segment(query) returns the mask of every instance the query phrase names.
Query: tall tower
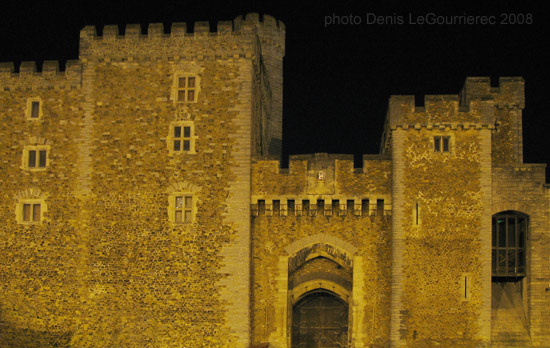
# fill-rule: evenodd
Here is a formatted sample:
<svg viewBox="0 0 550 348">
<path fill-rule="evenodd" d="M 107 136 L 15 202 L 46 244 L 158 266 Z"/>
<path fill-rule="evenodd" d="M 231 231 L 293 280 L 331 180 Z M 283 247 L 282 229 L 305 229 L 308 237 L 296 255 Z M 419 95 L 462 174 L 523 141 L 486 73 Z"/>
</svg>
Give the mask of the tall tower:
<svg viewBox="0 0 550 348">
<path fill-rule="evenodd" d="M 413 96 L 392 96 L 389 105 L 389 127 L 391 134 L 393 197 L 392 237 L 391 347 L 421 346 L 430 342 L 438 342 L 443 346 L 453 346 L 467 342 L 486 344 L 490 343 L 491 215 L 491 134 L 494 125 L 493 101 L 477 100 L 460 107 L 458 95 L 434 95 L 425 97 L 425 107 L 415 107 Z"/>
<path fill-rule="evenodd" d="M 21 234 L 29 235 L 26 245 L 0 246 L 0 265 L 8 265 L 10 260 L 42 260 L 34 263 L 18 262 L 0 269 L 2 284 L 0 298 L 9 298 L 10 308 L 2 306 L 2 318 L 13 327 L 9 340 L 16 346 L 25 345 L 15 328 L 22 327 L 34 332 L 60 332 L 49 344 L 89 347 L 104 347 L 183 346 L 248 347 L 250 334 L 250 253 L 250 229 L 251 161 L 254 154 L 280 154 L 282 113 L 282 65 L 285 31 L 284 24 L 269 16 L 251 15 L 217 23 L 217 31 L 211 32 L 209 22 L 196 22 L 189 31 L 185 23 L 174 23 L 166 34 L 162 24 L 150 24 L 145 35 L 139 25 L 128 25 L 122 35 L 117 26 L 105 26 L 100 36 L 92 25 L 80 30 L 80 61 L 68 63 L 65 75 L 57 72 L 57 64 L 47 63 L 43 72 L 36 72 L 33 64 L 25 64 L 17 75 L 9 65 L 0 66 L 0 111 L 9 119 L 0 128 L 3 145 L 0 151 L 7 164 L 4 174 L 14 179 L 0 181 L 1 192 L 11 198 L 1 207 L 6 223 L 0 230 L 3 240 L 21 240 Z"/>
</svg>

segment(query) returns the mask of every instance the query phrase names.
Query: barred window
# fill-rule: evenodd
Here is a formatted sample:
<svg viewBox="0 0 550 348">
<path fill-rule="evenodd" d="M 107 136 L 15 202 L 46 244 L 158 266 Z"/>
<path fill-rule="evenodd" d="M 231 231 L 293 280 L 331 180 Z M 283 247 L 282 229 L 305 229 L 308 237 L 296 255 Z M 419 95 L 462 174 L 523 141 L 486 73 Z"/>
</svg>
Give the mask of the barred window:
<svg viewBox="0 0 550 348">
<path fill-rule="evenodd" d="M 528 217 L 518 212 L 509 211 L 493 215 L 492 221 L 492 277 L 521 277 L 525 276 L 526 253 L 526 246 L 528 223 Z"/>
</svg>

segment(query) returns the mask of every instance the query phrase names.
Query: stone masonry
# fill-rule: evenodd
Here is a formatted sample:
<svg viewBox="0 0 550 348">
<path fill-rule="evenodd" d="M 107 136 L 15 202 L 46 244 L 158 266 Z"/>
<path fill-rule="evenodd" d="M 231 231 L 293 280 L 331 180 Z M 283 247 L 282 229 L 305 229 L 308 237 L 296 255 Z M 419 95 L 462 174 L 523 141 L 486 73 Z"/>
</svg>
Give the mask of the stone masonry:
<svg viewBox="0 0 550 348">
<path fill-rule="evenodd" d="M 486 77 L 468 77 L 460 95 L 427 95 L 424 108 L 415 106 L 414 96 L 391 96 L 380 154 L 364 155 L 362 168 L 355 168 L 352 155 L 319 154 L 290 156 L 289 168 L 281 168 L 282 124 L 282 67 L 285 50 L 285 24 L 267 15 L 250 14 L 219 24 L 213 33 L 208 22 L 197 22 L 188 29 L 186 23 L 150 24 L 145 34 L 138 25 L 128 25 L 121 34 L 117 26 L 105 26 L 101 34 L 91 25 L 80 30 L 80 59 L 67 62 L 63 72 L 55 61 L 46 61 L 39 73 L 34 62 L 23 62 L 16 73 L 12 63 L 0 63 L 0 321 L 0 348 L 15 347 L 259 347 L 292 348 L 302 341 L 315 348 L 337 343 L 346 347 L 550 347 L 550 189 L 545 183 L 545 165 L 523 163 L 522 116 L 525 100 L 523 78 L 503 77 L 495 88 Z"/>
</svg>

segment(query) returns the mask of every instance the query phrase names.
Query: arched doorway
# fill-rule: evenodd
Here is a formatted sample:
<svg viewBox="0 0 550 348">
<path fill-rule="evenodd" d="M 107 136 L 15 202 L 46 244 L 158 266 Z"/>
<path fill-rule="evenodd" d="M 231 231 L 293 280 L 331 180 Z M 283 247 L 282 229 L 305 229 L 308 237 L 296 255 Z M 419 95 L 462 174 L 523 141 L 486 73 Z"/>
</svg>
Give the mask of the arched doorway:
<svg viewBox="0 0 550 348">
<path fill-rule="evenodd" d="M 292 312 L 292 329 L 291 336 L 292 348 L 341 348 L 348 347 L 348 329 L 349 307 L 347 303 L 341 299 L 335 294 L 327 290 L 319 289 L 310 292 L 305 295 L 293 305 Z"/>
<path fill-rule="evenodd" d="M 351 327 L 350 322 L 350 305 L 352 289 L 353 267 L 348 255 L 330 245 L 318 243 L 306 247 L 297 252 L 289 261 L 288 283 L 289 297 L 289 308 L 290 348 L 343 348 L 349 346 L 350 338 L 349 331 Z"/>
<path fill-rule="evenodd" d="M 293 336 L 293 329 L 304 326 L 296 323 L 303 321 L 295 316 L 295 309 L 307 308 L 308 304 L 319 309 L 324 308 L 324 313 L 330 313 L 333 307 L 328 304 L 343 306 L 347 321 L 342 321 L 344 328 L 341 335 L 343 339 L 335 347 L 342 348 L 346 347 L 363 348 L 365 339 L 364 324 L 365 304 L 363 300 L 363 288 L 364 280 L 363 275 L 362 256 L 357 255 L 357 248 L 351 244 L 327 234 L 317 234 L 302 238 L 285 247 L 286 255 L 280 256 L 278 264 L 279 276 L 276 283 L 277 293 L 275 308 L 275 329 L 270 335 L 269 341 L 273 346 L 282 348 L 303 347 L 326 347 L 315 341 L 311 342 L 307 346 L 307 340 L 300 337 Z M 311 326 L 306 319 L 305 327 Z M 336 297 L 337 302 L 333 302 Z"/>
</svg>

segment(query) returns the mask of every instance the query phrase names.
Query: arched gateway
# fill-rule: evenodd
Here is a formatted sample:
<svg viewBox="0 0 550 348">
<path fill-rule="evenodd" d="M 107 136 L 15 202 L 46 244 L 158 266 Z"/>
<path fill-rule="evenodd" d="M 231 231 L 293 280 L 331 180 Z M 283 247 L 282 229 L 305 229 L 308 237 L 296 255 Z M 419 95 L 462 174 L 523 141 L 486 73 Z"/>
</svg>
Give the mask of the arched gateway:
<svg viewBox="0 0 550 348">
<path fill-rule="evenodd" d="M 331 236 L 323 235 L 318 235 L 305 238 L 290 245 L 285 249 L 289 256 L 282 257 L 280 261 L 282 279 L 286 279 L 281 284 L 278 313 L 279 323 L 285 327 L 277 331 L 283 336 L 277 338 L 282 347 L 295 348 L 338 348 L 351 347 L 353 342 L 357 343 L 361 341 L 358 335 L 361 324 L 357 315 L 364 309 L 361 303 L 354 303 L 354 298 L 359 300 L 358 292 L 362 288 L 354 274 L 361 268 L 361 258 L 355 255 L 356 249 L 352 245 Z M 359 347 L 360 343 L 353 345 Z"/>
</svg>

